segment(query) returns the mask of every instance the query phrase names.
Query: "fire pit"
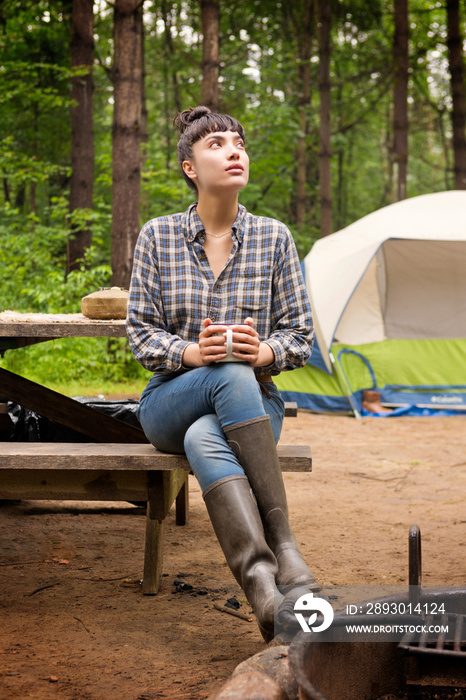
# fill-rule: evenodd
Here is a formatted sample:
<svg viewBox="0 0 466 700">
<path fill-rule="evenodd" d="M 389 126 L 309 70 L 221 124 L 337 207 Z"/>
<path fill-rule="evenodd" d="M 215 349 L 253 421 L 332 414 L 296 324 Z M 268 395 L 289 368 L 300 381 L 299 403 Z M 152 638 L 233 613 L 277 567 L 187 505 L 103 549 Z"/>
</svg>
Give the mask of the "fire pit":
<svg viewBox="0 0 466 700">
<path fill-rule="evenodd" d="M 344 610 L 336 612 L 332 626 L 323 632 L 299 632 L 292 641 L 289 651 L 289 662 L 291 671 L 300 688 L 300 698 L 314 700 L 462 700 L 466 698 L 466 588 L 427 591 L 421 589 L 421 548 L 419 527 L 412 526 L 409 537 L 409 591 L 396 596 L 387 596 L 358 603 L 358 615 L 349 616 Z M 367 615 L 368 611 L 390 609 L 422 612 L 415 615 L 408 614 L 391 616 L 390 621 L 392 629 L 398 623 L 415 630 L 402 637 L 373 633 L 368 637 L 358 632 L 348 632 L 346 625 L 367 624 L 369 618 L 373 625 L 387 623 L 387 615 Z"/>
</svg>

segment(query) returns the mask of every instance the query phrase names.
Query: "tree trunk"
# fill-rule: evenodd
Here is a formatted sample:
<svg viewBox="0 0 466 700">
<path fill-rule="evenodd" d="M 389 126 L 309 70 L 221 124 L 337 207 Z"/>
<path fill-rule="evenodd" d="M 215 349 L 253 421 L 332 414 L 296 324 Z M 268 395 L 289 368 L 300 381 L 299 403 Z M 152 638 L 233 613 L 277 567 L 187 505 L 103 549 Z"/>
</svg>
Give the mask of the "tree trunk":
<svg viewBox="0 0 466 700">
<path fill-rule="evenodd" d="M 33 107 L 33 158 L 37 160 L 38 152 L 38 145 L 39 115 L 39 105 L 35 100 Z M 37 187 L 36 182 L 33 178 L 30 183 L 30 212 L 34 215 L 36 212 L 36 197 Z"/>
<path fill-rule="evenodd" d="M 202 74 L 201 97 L 200 102 L 214 111 L 218 111 L 219 103 L 219 0 L 200 0 L 203 41 Z"/>
<path fill-rule="evenodd" d="M 164 122 L 165 152 L 165 166 L 168 172 L 170 170 L 174 149 L 172 141 L 174 137 L 173 122 L 174 115 L 182 111 L 182 106 L 176 68 L 172 67 L 174 63 L 174 59 L 176 52 L 173 43 L 171 28 L 172 24 L 171 13 L 170 15 L 171 5 L 166 0 L 162 0 L 160 4 L 160 12 L 164 27 L 163 71 L 163 75 L 164 95 L 163 100 Z"/>
<path fill-rule="evenodd" d="M 140 154 L 143 83 L 142 54 L 142 37 L 143 15 L 142 0 L 116 0 L 114 7 L 114 63 L 112 72 L 114 88 L 114 97 L 112 167 L 112 247 L 111 260 L 113 285 L 127 288 L 130 281 L 134 248 L 139 230 L 140 182 Z"/>
<path fill-rule="evenodd" d="M 408 157 L 408 80 L 409 62 L 408 47 L 409 37 L 408 0 L 394 0 L 394 90 L 393 94 L 394 106 L 394 121 L 393 125 L 394 131 L 393 150 L 394 180 L 394 201 L 398 201 L 406 198 L 407 167 Z"/>
<path fill-rule="evenodd" d="M 319 164 L 320 196 L 320 224 L 321 236 L 326 236 L 332 233 L 332 198 L 331 175 L 331 157 L 330 92 L 330 56 L 331 52 L 330 41 L 331 17 L 331 0 L 320 0 L 319 5 L 320 16 L 319 21 L 319 57 L 320 61 L 319 74 L 320 109 L 320 141 Z"/>
<path fill-rule="evenodd" d="M 465 111 L 464 65 L 460 19 L 459 0 L 446 0 L 448 31 L 447 45 L 453 107 L 452 112 L 453 145 L 454 157 L 454 183 L 455 189 L 466 189 L 466 168 Z"/>
<path fill-rule="evenodd" d="M 71 122 L 71 158 L 72 170 L 70 182 L 70 198 L 69 205 L 70 213 L 79 208 L 91 209 L 93 201 L 94 161 L 93 104 L 93 84 L 92 71 L 94 55 L 93 27 L 94 23 L 93 10 L 93 0 L 73 0 L 71 24 L 71 67 L 83 66 L 87 68 L 86 74 L 72 79 L 70 116 Z M 67 271 L 78 268 L 83 257 L 92 240 L 92 233 L 90 229 L 82 230 L 76 228 L 69 237 Z"/>
<path fill-rule="evenodd" d="M 2 180 L 3 189 L 4 199 L 6 203 L 10 204 L 10 193 L 9 188 L 8 181 L 6 177 L 5 176 Z"/>
<path fill-rule="evenodd" d="M 140 171 L 143 175 L 148 155 L 148 144 L 149 140 L 148 127 L 148 115 L 146 93 L 146 72 L 145 49 L 145 33 L 143 19 L 141 30 L 142 34 L 141 39 L 142 44 L 141 49 L 141 116 L 140 139 Z M 143 192 L 141 196 L 140 207 L 140 217 L 142 214 L 143 220 L 148 220 L 150 213 L 150 204 L 147 189 L 143 187 Z"/>
<path fill-rule="evenodd" d="M 297 189 L 296 222 L 299 230 L 303 227 L 308 207 L 306 194 L 307 178 L 307 149 L 308 127 L 308 110 L 310 103 L 310 63 L 312 40 L 312 0 L 304 0 L 303 13 L 294 19 L 300 23 L 296 25 L 297 33 L 299 65 L 298 74 L 299 109 L 300 133 L 298 141 L 297 170 Z"/>
</svg>

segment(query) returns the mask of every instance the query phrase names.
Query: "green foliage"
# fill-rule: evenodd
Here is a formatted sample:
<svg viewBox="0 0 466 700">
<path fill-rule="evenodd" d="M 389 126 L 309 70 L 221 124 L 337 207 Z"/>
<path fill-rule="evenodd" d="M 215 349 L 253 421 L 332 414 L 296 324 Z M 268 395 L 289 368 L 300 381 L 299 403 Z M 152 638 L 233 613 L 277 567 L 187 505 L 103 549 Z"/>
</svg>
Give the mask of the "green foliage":
<svg viewBox="0 0 466 700">
<path fill-rule="evenodd" d="M 102 230 L 108 223 L 108 213 L 74 211 L 72 221 L 78 225 L 91 222 L 94 242 L 89 250 L 83 268 L 66 274 L 66 255 L 67 239 L 70 223 L 66 213 L 66 199 L 54 200 L 46 216 L 51 223 L 44 225 L 35 215 L 25 215 L 5 205 L 0 213 L 0 309 L 24 312 L 55 313 L 79 313 L 81 298 L 103 286 L 109 286 L 111 267 L 102 258 Z M 49 386 L 56 386 L 71 381 L 97 386 L 102 382 L 120 382 L 139 378 L 145 374 L 133 359 L 125 340 L 87 339 L 65 339 L 8 352 L 0 365 Z"/>
<path fill-rule="evenodd" d="M 66 202 L 61 199 L 54 202 L 47 213 L 50 224 L 45 226 L 34 214 L 24 215 L 5 204 L 1 212 L 0 227 L 0 267 L 2 274 L 2 283 L 0 289 L 0 308 L 24 312 L 59 313 L 75 313 L 80 311 L 80 299 L 86 294 L 102 286 L 108 286 L 110 279 L 110 266 L 101 260 L 102 239 L 100 234 L 103 222 L 97 211 L 90 212 L 83 211 L 74 213 L 73 221 L 91 221 L 91 227 L 94 231 L 94 243 L 88 251 L 84 268 L 66 273 L 66 257 L 67 241 L 70 224 L 64 209 Z"/>
<path fill-rule="evenodd" d="M 108 2 L 95 3 L 94 129 L 95 137 L 94 208 L 68 214 L 68 186 L 70 174 L 70 80 L 72 75 L 69 58 L 71 0 L 4 0 L 0 5 L 0 180 L 0 309 L 48 312 L 78 312 L 82 296 L 109 283 L 112 180 L 112 111 L 113 8 Z M 300 77 L 302 65 L 304 0 L 287 3 L 233 0 L 220 3 L 220 109 L 238 116 L 245 125 L 251 164 L 250 182 L 240 199 L 252 212 L 284 220 L 292 232 L 302 258 L 319 236 L 319 72 L 317 3 L 310 3 L 312 13 L 309 104 L 304 105 Z M 392 173 L 393 0 L 337 0 L 332 3 L 331 102 L 333 218 L 335 231 L 390 202 Z M 141 185 L 141 220 L 184 209 L 195 198 L 180 175 L 176 159 L 177 135 L 171 120 L 179 110 L 199 104 L 202 69 L 200 2 L 192 0 L 145 2 L 145 60 L 148 137 L 144 150 Z M 410 0 L 410 52 L 408 197 L 452 187 L 451 102 L 447 61 L 445 4 L 429 0 Z M 69 340 L 8 353 L 4 361 L 57 382 L 64 376 L 86 382 L 94 375 L 102 382 L 146 376 L 119 342 L 110 348 L 106 341 Z M 94 240 L 81 270 L 67 274 L 66 257 L 69 233 L 91 225 Z M 305 196 L 308 202 L 305 223 L 298 225 L 296 211 L 297 152 L 304 137 L 308 172 Z"/>
<path fill-rule="evenodd" d="M 104 393 L 140 392 L 151 376 L 134 359 L 125 339 L 85 338 L 66 338 L 43 343 L 20 349 L 6 351 L 4 358 L 0 360 L 0 366 L 26 377 L 31 380 L 69 395 Z"/>
<path fill-rule="evenodd" d="M 2 193 L 3 201 L 23 210 L 37 212 L 40 218 L 50 202 L 50 197 L 62 194 L 69 173 L 69 109 L 70 97 L 69 82 L 71 73 L 69 67 L 69 20 L 70 2 L 31 2 L 21 3 L 6 0 L 0 6 L 0 77 L 2 84 L 0 99 L 0 159 L 0 170 L 3 183 Z"/>
<path fill-rule="evenodd" d="M 39 159 L 35 156 L 30 156 L 19 149 L 14 137 L 10 135 L 4 138 L 0 143 L 0 170 L 9 187 L 16 189 L 23 187 L 32 183 L 48 183 L 52 178 L 69 175 L 69 167 Z"/>
</svg>

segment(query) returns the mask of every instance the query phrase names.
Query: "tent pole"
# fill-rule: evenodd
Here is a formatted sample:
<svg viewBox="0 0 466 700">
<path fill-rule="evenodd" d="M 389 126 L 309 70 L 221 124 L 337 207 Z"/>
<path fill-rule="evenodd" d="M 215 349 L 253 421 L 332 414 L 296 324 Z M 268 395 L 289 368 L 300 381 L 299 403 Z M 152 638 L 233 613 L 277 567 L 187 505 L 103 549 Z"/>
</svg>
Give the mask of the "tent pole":
<svg viewBox="0 0 466 700">
<path fill-rule="evenodd" d="M 330 361 L 335 371 L 335 374 L 342 390 L 347 398 L 350 404 L 350 406 L 354 414 L 355 418 L 360 419 L 361 415 L 357 408 L 355 403 L 353 399 L 352 392 L 347 380 L 345 374 L 340 367 L 338 362 L 335 359 L 332 352 L 329 352 Z"/>
</svg>

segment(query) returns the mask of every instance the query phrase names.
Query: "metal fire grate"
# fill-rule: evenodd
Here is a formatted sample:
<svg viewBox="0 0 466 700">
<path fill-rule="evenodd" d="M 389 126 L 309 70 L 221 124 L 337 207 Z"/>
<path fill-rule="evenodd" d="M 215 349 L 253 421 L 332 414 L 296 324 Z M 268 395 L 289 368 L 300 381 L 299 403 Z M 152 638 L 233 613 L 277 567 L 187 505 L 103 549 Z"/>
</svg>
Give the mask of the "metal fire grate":
<svg viewBox="0 0 466 700">
<path fill-rule="evenodd" d="M 441 616 L 430 615 L 420 618 L 423 631 L 405 634 L 398 646 L 409 654 L 431 654 L 462 658 L 466 660 L 466 628 L 466 616 L 458 614 L 445 614 Z M 429 632 L 429 630 L 435 630 L 439 628 L 438 632 Z"/>
<path fill-rule="evenodd" d="M 427 697 L 422 693 L 429 690 L 433 693 L 429 697 L 453 697 L 448 693 L 449 689 L 460 692 L 460 696 L 455 693 L 454 697 L 464 697 L 463 691 L 466 687 L 466 615 L 453 613 L 448 613 L 441 615 L 432 615 L 420 616 L 419 623 L 412 627 L 414 631 L 406 634 L 398 645 L 405 654 L 405 683 L 409 698 Z M 418 604 L 422 597 L 421 580 L 421 540 L 419 527 L 415 525 L 410 528 L 409 539 L 409 600 L 414 606 Z"/>
<path fill-rule="evenodd" d="M 405 683 L 409 698 L 417 699 L 421 697 L 446 698 L 465 698 L 464 691 L 466 687 L 466 615 L 448 613 L 441 616 L 428 615 L 420 618 L 419 627 L 422 631 L 406 634 L 401 641 L 399 647 L 405 654 Z"/>
</svg>

